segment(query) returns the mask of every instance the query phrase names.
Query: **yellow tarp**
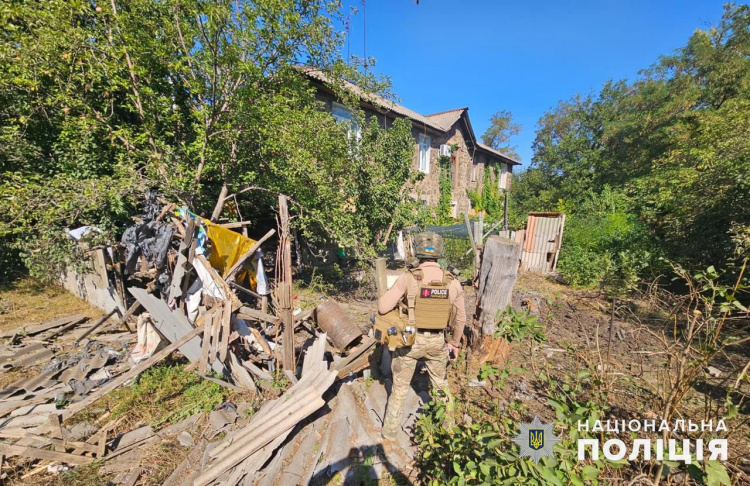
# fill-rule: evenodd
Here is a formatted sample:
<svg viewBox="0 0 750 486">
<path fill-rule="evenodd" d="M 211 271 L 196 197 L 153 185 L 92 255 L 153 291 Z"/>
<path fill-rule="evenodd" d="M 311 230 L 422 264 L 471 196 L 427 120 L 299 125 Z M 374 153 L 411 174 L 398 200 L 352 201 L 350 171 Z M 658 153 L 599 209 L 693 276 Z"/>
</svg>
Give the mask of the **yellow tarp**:
<svg viewBox="0 0 750 486">
<path fill-rule="evenodd" d="M 209 261 L 213 268 L 225 278 L 228 271 L 238 260 L 243 255 L 257 242 L 240 234 L 201 218 L 201 222 L 205 225 L 208 238 L 211 242 L 212 246 L 209 256 Z M 253 271 L 241 271 L 237 276 L 237 282 L 243 282 L 246 276 L 249 280 L 252 289 L 256 287 L 256 277 Z"/>
</svg>

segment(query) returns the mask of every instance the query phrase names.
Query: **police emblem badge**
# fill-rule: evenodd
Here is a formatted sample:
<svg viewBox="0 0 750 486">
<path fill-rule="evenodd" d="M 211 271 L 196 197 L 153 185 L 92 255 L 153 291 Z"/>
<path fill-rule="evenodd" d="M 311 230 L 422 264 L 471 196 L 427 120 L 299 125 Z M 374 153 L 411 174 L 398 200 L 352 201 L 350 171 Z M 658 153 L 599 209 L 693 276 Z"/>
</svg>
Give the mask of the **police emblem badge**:
<svg viewBox="0 0 750 486">
<path fill-rule="evenodd" d="M 536 416 L 530 424 L 520 423 L 520 434 L 512 440 L 521 447 L 520 457 L 526 456 L 530 457 L 537 463 L 543 457 L 553 455 L 552 448 L 560 439 L 553 434 L 553 424 L 542 424 Z"/>
</svg>

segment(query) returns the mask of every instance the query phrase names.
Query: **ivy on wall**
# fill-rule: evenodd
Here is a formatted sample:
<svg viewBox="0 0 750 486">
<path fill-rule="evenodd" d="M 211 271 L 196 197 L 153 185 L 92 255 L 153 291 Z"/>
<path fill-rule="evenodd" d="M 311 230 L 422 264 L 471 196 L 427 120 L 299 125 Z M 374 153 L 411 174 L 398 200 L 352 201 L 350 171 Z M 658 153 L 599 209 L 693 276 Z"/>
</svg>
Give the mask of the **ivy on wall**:
<svg viewBox="0 0 750 486">
<path fill-rule="evenodd" d="M 450 168 L 451 158 L 446 156 L 441 156 L 438 160 L 438 164 L 440 168 L 439 185 L 440 194 L 437 209 L 437 224 L 448 224 L 452 222 L 451 206 L 452 198 L 452 189 Z"/>
</svg>

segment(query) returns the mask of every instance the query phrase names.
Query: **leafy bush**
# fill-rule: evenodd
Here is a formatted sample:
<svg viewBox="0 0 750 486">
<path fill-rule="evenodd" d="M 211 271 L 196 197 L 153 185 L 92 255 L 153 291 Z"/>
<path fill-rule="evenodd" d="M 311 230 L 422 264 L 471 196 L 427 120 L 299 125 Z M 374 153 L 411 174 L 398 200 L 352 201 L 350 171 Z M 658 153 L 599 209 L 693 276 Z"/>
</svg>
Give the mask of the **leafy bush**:
<svg viewBox="0 0 750 486">
<path fill-rule="evenodd" d="M 511 440 L 519 434 L 519 426 L 506 415 L 485 418 L 466 426 L 447 426 L 443 420 L 445 409 L 441 402 L 429 403 L 427 410 L 418 420 L 415 429 L 415 437 L 419 447 L 417 461 L 422 481 L 431 486 L 447 484 L 465 485 L 469 484 L 506 485 L 524 484 L 535 485 L 584 485 L 584 481 L 592 485 L 600 484 L 599 477 L 606 468 L 618 469 L 628 464 L 626 460 L 615 461 L 599 460 L 592 462 L 578 462 L 577 457 L 577 439 L 589 437 L 586 432 L 579 432 L 577 426 L 579 420 L 593 424 L 608 407 L 598 396 L 590 396 L 582 392 L 584 387 L 590 385 L 590 376 L 587 371 L 583 371 L 574 378 L 567 378 L 573 385 L 562 383 L 545 376 L 540 377 L 547 381 L 550 398 L 548 402 L 555 411 L 555 434 L 562 440 L 553 447 L 554 457 L 543 457 L 537 465 L 529 457 L 520 458 L 518 448 Z"/>
<path fill-rule="evenodd" d="M 444 257 L 439 261 L 444 268 L 448 266 L 453 266 L 460 270 L 473 269 L 473 253 L 468 252 L 472 246 L 470 240 L 466 238 L 444 237 Z"/>
<path fill-rule="evenodd" d="M 219 385 L 203 378 L 197 374 L 185 371 L 184 365 L 157 365 L 140 375 L 133 385 L 116 390 L 107 397 L 107 401 L 112 411 L 112 418 L 127 415 L 132 422 L 144 421 L 154 426 L 176 422 L 201 411 L 208 412 L 224 400 L 224 389 Z"/>
<path fill-rule="evenodd" d="M 504 207 L 504 195 L 497 186 L 497 178 L 493 176 L 491 166 L 485 166 L 482 191 L 467 190 L 467 193 L 474 209 L 479 212 L 484 211 L 488 221 L 497 221 L 503 217 Z"/>
<path fill-rule="evenodd" d="M 631 203 L 625 194 L 606 186 L 601 193 L 589 192 L 584 202 L 569 215 L 566 222 L 558 266 L 558 270 L 563 277 L 573 285 L 583 287 L 602 285 L 617 289 L 631 290 L 642 277 L 645 271 L 654 265 L 659 251 L 651 238 L 647 227 L 639 221 L 635 213 L 631 209 Z"/>
<path fill-rule="evenodd" d="M 520 341 L 529 336 L 535 341 L 540 342 L 544 342 L 548 340 L 544 333 L 545 329 L 545 325 L 539 321 L 536 315 L 532 315 L 528 310 L 524 311 L 515 311 L 509 304 L 504 313 L 498 322 L 494 337 L 504 337 L 508 342 Z"/>
<path fill-rule="evenodd" d="M 452 196 L 451 171 L 450 167 L 451 161 L 450 157 L 441 156 L 438 161 L 440 169 L 439 182 L 440 193 L 436 210 L 436 217 L 434 220 L 435 224 L 449 224 L 453 222 L 451 211 Z"/>
</svg>

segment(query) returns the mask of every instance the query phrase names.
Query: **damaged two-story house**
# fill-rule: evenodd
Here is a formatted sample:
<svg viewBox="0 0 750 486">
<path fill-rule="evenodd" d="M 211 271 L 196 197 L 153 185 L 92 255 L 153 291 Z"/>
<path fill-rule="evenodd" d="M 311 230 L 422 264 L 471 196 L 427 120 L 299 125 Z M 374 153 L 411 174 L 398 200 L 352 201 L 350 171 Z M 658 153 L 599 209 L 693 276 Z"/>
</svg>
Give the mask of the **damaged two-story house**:
<svg viewBox="0 0 750 486">
<path fill-rule="evenodd" d="M 518 166 L 520 162 L 478 141 L 470 122 L 467 107 L 459 108 L 428 115 L 422 115 L 396 103 L 374 95 L 360 95 L 360 107 L 368 118 L 375 116 L 383 127 L 389 127 L 396 118 L 407 118 L 411 120 L 415 146 L 412 169 L 424 173 L 423 179 L 417 183 L 415 196 L 429 207 L 437 207 L 440 196 L 440 180 L 439 157 L 444 156 L 450 157 L 452 206 L 453 217 L 473 212 L 467 190 L 481 190 L 486 166 L 490 167 L 493 174 L 492 180 L 503 192 L 510 189 L 513 167 Z M 333 116 L 342 121 L 354 120 L 354 115 L 340 102 L 320 71 L 305 68 L 307 75 L 316 90 L 316 97 Z M 350 84 L 347 88 L 356 93 L 361 93 L 357 86 Z"/>
</svg>

